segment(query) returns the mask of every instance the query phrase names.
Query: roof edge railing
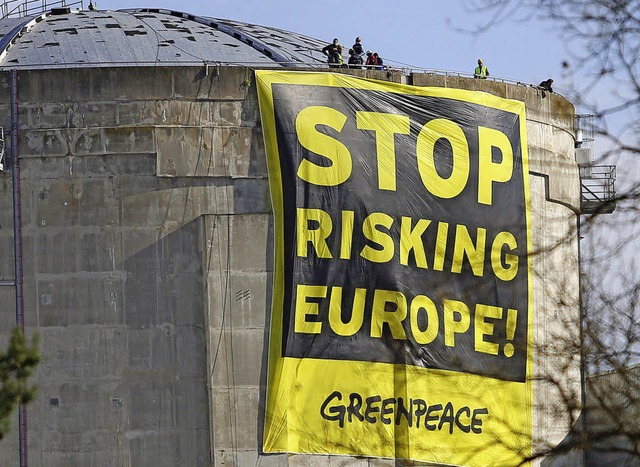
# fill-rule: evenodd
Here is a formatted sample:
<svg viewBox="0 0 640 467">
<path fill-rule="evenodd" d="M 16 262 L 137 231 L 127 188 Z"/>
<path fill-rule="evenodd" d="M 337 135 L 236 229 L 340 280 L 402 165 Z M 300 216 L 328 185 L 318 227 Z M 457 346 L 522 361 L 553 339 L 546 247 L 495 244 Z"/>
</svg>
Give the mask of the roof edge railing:
<svg viewBox="0 0 640 467">
<path fill-rule="evenodd" d="M 4 0 L 0 6 L 0 19 L 9 18 L 22 17 L 39 14 L 43 13 L 52 9 L 60 7 L 83 8 L 83 0 Z"/>
<path fill-rule="evenodd" d="M 214 61 L 204 59 L 202 60 L 181 60 L 125 62 L 113 61 L 87 61 L 79 63 L 46 63 L 47 68 L 67 68 L 77 66 L 84 68 L 89 66 L 104 67 L 120 66 L 124 67 L 145 66 L 195 66 L 199 65 L 220 66 L 237 66 L 257 68 L 268 67 L 296 66 L 301 68 L 326 69 L 330 71 L 336 71 L 342 68 L 329 68 L 327 62 L 304 62 L 293 60 L 285 62 L 246 62 L 222 60 Z M 408 76 L 415 73 L 472 78 L 474 73 L 446 70 L 411 67 L 398 67 L 385 65 L 383 71 L 399 73 Z M 536 85 L 512 79 L 497 77 L 489 77 L 486 81 L 493 81 L 525 87 L 538 88 Z M 7 65 L 0 64 L 0 70 L 13 69 L 27 69 L 42 68 L 42 65 L 24 64 L 13 64 Z M 343 68 L 347 70 L 351 68 Z"/>
</svg>

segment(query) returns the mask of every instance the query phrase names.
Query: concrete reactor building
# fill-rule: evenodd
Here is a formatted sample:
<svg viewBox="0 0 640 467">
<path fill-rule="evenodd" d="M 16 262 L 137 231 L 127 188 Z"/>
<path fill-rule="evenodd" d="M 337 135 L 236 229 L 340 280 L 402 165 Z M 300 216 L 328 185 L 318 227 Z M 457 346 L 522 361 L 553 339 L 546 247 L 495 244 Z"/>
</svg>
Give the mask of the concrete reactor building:
<svg viewBox="0 0 640 467">
<path fill-rule="evenodd" d="M 529 165 L 531 264 L 533 367 L 535 375 L 556 375 L 533 381 L 533 450 L 561 442 L 577 415 L 562 404 L 567 394 L 580 394 L 580 356 L 553 349 L 560 339 L 580 342 L 578 230 L 581 197 L 574 106 L 557 93 L 543 96 L 538 88 L 498 79 L 481 80 L 459 74 L 399 69 L 327 69 L 323 41 L 270 27 L 158 9 L 76 11 L 60 7 L 42 14 L 0 19 L 0 122 L 4 137 L 3 170 L 0 174 L 0 296 L 3 343 L 18 320 L 28 335 L 39 333 L 42 360 L 32 381 L 38 385 L 38 397 L 19 413 L 10 433 L 0 444 L 0 464 L 38 467 L 173 466 L 397 465 L 395 460 L 372 457 L 263 452 L 270 317 L 274 271 L 274 220 L 255 72 L 262 69 L 337 73 L 412 86 L 476 91 L 525 103 Z"/>
</svg>

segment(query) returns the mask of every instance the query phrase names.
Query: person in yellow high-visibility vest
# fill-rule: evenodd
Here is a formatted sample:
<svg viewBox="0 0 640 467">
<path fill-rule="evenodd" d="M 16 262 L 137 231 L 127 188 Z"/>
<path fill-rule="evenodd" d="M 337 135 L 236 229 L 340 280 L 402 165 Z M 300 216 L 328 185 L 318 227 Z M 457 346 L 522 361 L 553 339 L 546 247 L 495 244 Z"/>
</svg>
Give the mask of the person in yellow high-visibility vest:
<svg viewBox="0 0 640 467">
<path fill-rule="evenodd" d="M 338 38 L 334 38 L 332 43 L 327 45 L 322 49 L 322 53 L 328 57 L 328 61 L 329 67 L 343 67 L 343 61 L 342 52 L 343 46 L 339 42 Z"/>
<path fill-rule="evenodd" d="M 474 74 L 474 78 L 485 79 L 489 76 L 489 72 L 487 67 L 484 64 L 483 60 L 479 57 L 477 64 L 478 62 L 478 65 L 475 69 Z"/>
</svg>

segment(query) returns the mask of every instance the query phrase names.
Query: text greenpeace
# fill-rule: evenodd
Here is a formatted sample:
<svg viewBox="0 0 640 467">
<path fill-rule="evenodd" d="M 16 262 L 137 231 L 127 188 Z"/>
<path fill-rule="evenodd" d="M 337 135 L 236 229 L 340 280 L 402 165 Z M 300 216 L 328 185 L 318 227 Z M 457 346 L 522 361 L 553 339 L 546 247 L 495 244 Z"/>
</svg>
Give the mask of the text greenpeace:
<svg viewBox="0 0 640 467">
<path fill-rule="evenodd" d="M 447 430 L 451 435 L 456 429 L 466 433 L 482 433 L 483 417 L 487 415 L 488 411 L 486 407 L 472 408 L 465 406 L 456 409 L 451 402 L 431 404 L 420 398 L 406 400 L 401 397 L 384 399 L 379 395 L 375 395 L 364 398 L 359 393 L 350 393 L 343 403 L 343 395 L 338 391 L 334 391 L 325 400 L 320 409 L 321 416 L 326 420 L 335 421 L 342 427 L 347 423 L 364 423 L 375 424 L 379 422 L 388 425 L 406 423 L 409 427 L 433 431 Z"/>
<path fill-rule="evenodd" d="M 422 88 L 328 73 L 264 71 L 256 71 L 274 217 L 274 269 L 264 439 L 264 452 L 292 452 L 402 458 L 455 465 L 518 465 L 531 451 L 532 413 L 532 363 L 528 170 L 524 104 L 483 93 L 441 88 Z"/>
<path fill-rule="evenodd" d="M 416 96 L 396 96 L 374 91 L 286 85 L 273 86 L 281 170 L 284 179 L 285 257 L 292 259 L 285 267 L 285 295 L 283 356 L 399 363 L 480 374 L 513 381 L 525 380 L 527 321 L 527 268 L 520 265 L 526 258 L 526 233 L 523 180 L 520 164 L 519 121 L 505 112 L 457 100 Z"/>
</svg>

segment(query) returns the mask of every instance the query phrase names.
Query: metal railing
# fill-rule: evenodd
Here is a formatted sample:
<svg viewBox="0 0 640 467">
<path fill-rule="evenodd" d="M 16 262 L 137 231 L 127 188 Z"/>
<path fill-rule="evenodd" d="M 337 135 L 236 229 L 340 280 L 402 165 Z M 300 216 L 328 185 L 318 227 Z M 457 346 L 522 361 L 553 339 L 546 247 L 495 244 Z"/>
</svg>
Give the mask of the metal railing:
<svg viewBox="0 0 640 467">
<path fill-rule="evenodd" d="M 236 66 L 260 69 L 265 68 L 280 67 L 288 65 L 303 68 L 327 70 L 331 71 L 344 69 L 351 70 L 347 68 L 329 68 L 325 62 L 305 62 L 294 60 L 279 63 L 273 62 L 239 61 L 230 61 L 224 60 L 214 61 L 204 60 L 161 60 L 111 61 L 100 60 L 96 61 L 86 60 L 79 63 L 70 63 L 64 62 L 46 64 L 47 69 L 66 68 L 78 65 L 82 67 L 92 66 L 97 67 L 129 67 L 152 66 L 206 66 L 211 68 L 216 67 L 232 67 Z M 415 73 L 420 74 L 429 74 L 442 76 L 463 77 L 473 78 L 473 73 L 447 70 L 420 68 L 416 67 L 397 67 L 384 65 L 384 71 L 391 73 L 398 73 L 404 76 L 409 76 Z M 537 88 L 536 85 L 512 79 L 499 77 L 490 77 L 483 81 L 493 81 L 525 87 Z M 13 69 L 27 69 L 34 68 L 34 64 L 18 64 L 12 63 L 8 65 L 0 65 L 0 70 Z"/>
<path fill-rule="evenodd" d="M 612 165 L 605 165 L 601 166 L 584 166 L 580 167 L 581 192 L 581 211 L 584 214 L 601 213 L 610 213 L 614 211 L 616 206 L 615 199 L 615 190 L 616 166 Z"/>
<path fill-rule="evenodd" d="M 575 125 L 574 127 L 576 135 L 576 144 L 579 145 L 590 142 L 594 141 L 594 137 L 595 119 L 594 115 L 590 114 L 575 114 Z"/>
<path fill-rule="evenodd" d="M 39 14 L 41 14 L 54 8 L 60 7 L 83 8 L 83 0 L 5 0 L 0 6 L 0 16 L 2 19 L 12 17 L 21 17 Z"/>
</svg>

